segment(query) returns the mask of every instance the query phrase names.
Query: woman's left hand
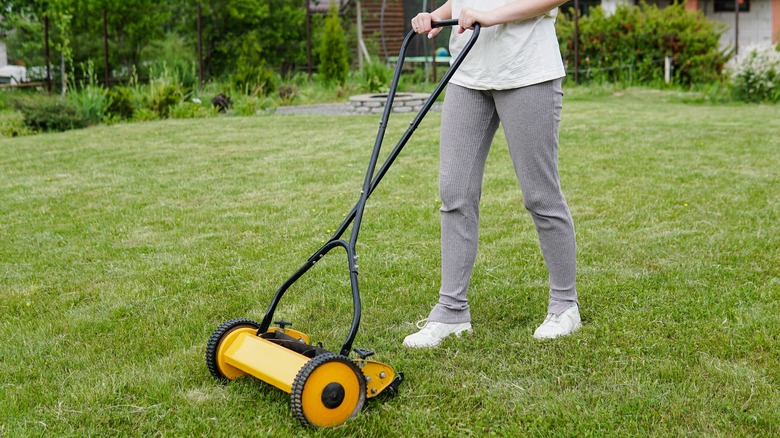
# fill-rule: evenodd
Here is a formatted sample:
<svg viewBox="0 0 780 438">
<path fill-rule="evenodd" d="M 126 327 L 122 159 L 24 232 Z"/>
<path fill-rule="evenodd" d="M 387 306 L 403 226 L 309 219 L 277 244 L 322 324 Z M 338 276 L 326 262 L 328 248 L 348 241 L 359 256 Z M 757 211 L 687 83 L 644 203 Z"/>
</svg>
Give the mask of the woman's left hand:
<svg viewBox="0 0 780 438">
<path fill-rule="evenodd" d="M 458 32 L 459 34 L 464 32 L 468 29 L 472 29 L 474 24 L 478 23 L 483 27 L 488 27 L 492 25 L 490 19 L 490 12 L 482 11 L 467 7 L 461 9 L 458 19 L 458 26 L 459 24 Z"/>
</svg>

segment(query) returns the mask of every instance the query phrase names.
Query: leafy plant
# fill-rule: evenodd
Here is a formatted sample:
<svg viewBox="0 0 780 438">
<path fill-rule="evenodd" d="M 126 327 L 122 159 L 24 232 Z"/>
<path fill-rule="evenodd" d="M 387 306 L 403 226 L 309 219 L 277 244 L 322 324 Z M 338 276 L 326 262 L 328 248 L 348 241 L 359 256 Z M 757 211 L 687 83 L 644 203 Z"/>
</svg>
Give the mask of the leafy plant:
<svg viewBox="0 0 780 438">
<path fill-rule="evenodd" d="M 91 120 L 82 113 L 74 102 L 65 98 L 42 95 L 17 96 L 11 100 L 12 104 L 24 117 L 24 123 L 34 131 L 63 131 L 86 127 Z"/>
<path fill-rule="evenodd" d="M 82 70 L 83 74 L 82 80 L 72 86 L 72 91 L 67 95 L 76 105 L 80 114 L 91 123 L 99 123 L 102 119 L 106 110 L 110 104 L 110 100 L 108 96 L 108 90 L 98 83 L 93 64 L 90 60 Z"/>
<path fill-rule="evenodd" d="M 128 119 L 132 118 L 135 111 L 135 106 L 132 93 L 129 88 L 122 86 L 117 86 L 110 89 L 108 94 L 109 103 L 106 109 L 106 115 L 123 119 Z"/>
<path fill-rule="evenodd" d="M 170 108 L 170 118 L 177 119 L 181 119 L 202 118 L 214 116 L 219 112 L 215 107 L 206 107 L 197 102 L 188 101 L 190 102 L 181 102 Z"/>
<path fill-rule="evenodd" d="M 240 66 L 235 74 L 231 75 L 232 85 L 237 89 L 241 90 L 245 95 L 266 95 L 271 91 L 275 89 L 276 79 L 275 73 L 269 69 L 264 67 L 256 67 L 250 63 Z"/>
<path fill-rule="evenodd" d="M 175 84 L 167 84 L 160 88 L 155 89 L 150 101 L 150 108 L 161 118 L 166 118 L 170 114 L 171 108 L 179 104 L 183 98 L 183 93 L 179 86 Z"/>
<path fill-rule="evenodd" d="M 649 84 L 662 82 L 664 75 L 663 65 L 665 56 L 673 59 L 672 79 L 676 83 L 686 85 L 718 80 L 730 55 L 719 48 L 719 37 L 725 30 L 725 25 L 708 20 L 701 12 L 686 11 L 683 3 L 677 3 L 661 9 L 656 6 L 643 3 L 639 7 L 619 5 L 614 14 L 608 15 L 600 8 L 592 8 L 590 14 L 579 18 L 579 77 L 585 81 L 608 82 L 621 82 L 629 84 Z M 561 14 L 558 20 L 558 37 L 564 60 L 570 70 L 574 68 L 574 28 L 572 20 Z"/>
<path fill-rule="evenodd" d="M 278 88 L 277 92 L 281 105 L 288 105 L 292 103 L 299 95 L 299 89 L 297 86 L 290 84 L 284 84 L 279 87 Z"/>
<path fill-rule="evenodd" d="M 387 91 L 392 75 L 392 70 L 387 67 L 386 64 L 375 58 L 373 60 L 365 65 L 362 74 L 362 78 L 363 82 L 362 87 L 365 91 L 370 93 L 385 92 Z"/>
<path fill-rule="evenodd" d="M 198 73 L 195 52 L 192 45 L 188 45 L 186 40 L 173 32 L 169 32 L 162 39 L 153 41 L 141 53 L 142 59 L 147 60 L 145 64 L 147 66 L 142 73 L 150 72 L 152 74 L 156 71 L 163 71 L 178 83 L 188 88 L 193 88 L 197 86 L 198 82 Z"/>
<path fill-rule="evenodd" d="M 341 84 L 345 82 L 349 72 L 350 61 L 344 36 L 344 32 L 341 25 L 336 2 L 332 2 L 324 25 L 324 31 L 319 51 L 320 55 L 319 73 L 323 80 L 327 82 L 337 82 Z"/>
<path fill-rule="evenodd" d="M 752 48 L 745 53 L 738 56 L 729 66 L 730 79 L 736 98 L 750 102 L 762 102 L 766 101 L 775 102 L 780 101 L 780 52 L 771 46 Z"/>
<path fill-rule="evenodd" d="M 270 99 L 254 95 L 241 95 L 234 100 L 233 109 L 236 114 L 243 116 L 251 116 L 257 114 L 258 111 L 271 107 L 271 101 Z"/>
<path fill-rule="evenodd" d="M 149 108 L 143 107 L 139 108 L 135 111 L 131 120 L 135 122 L 143 122 L 159 120 L 159 116 L 156 112 Z"/>
<path fill-rule="evenodd" d="M 31 134 L 32 132 L 29 127 L 25 125 L 23 114 L 17 111 L 9 110 L 2 110 L 0 113 L 0 137 L 13 137 Z"/>
</svg>

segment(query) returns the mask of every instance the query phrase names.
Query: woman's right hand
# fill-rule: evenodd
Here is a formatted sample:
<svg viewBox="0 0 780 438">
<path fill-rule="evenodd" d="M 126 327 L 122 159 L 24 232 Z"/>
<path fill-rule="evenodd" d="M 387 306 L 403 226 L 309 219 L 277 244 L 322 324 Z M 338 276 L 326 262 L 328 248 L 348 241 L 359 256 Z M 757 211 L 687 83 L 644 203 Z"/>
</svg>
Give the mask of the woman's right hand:
<svg viewBox="0 0 780 438">
<path fill-rule="evenodd" d="M 432 38 L 440 32 L 442 28 L 432 28 L 431 23 L 436 20 L 431 14 L 426 12 L 422 12 L 416 16 L 411 20 L 412 30 L 418 34 L 428 34 L 428 38 Z"/>
</svg>

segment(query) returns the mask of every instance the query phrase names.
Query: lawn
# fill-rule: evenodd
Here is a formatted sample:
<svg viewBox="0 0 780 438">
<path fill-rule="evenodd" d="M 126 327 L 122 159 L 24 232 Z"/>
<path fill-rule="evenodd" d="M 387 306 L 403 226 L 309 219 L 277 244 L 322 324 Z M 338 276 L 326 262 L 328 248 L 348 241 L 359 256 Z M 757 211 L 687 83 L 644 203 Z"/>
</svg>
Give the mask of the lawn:
<svg viewBox="0 0 780 438">
<path fill-rule="evenodd" d="M 356 201 L 377 128 L 378 116 L 288 116 L 226 117 L 101 126 L 77 131 L 0 140 L 0 436 L 460 436 L 780 436 L 780 106 L 700 104 L 683 95 L 632 89 L 614 92 L 573 89 L 565 98 L 561 135 L 560 165 L 563 187 L 574 216 L 578 239 L 578 279 L 584 327 L 570 338 L 539 343 L 530 336 L 545 315 L 547 279 L 532 221 L 525 211 L 502 136 L 498 136 L 488 161 L 482 201 L 481 245 L 470 293 L 475 334 L 447 341 L 434 351 L 407 351 L 400 344 L 435 302 L 439 273 L 437 174 L 439 113 L 429 115 L 369 202 L 358 245 L 363 311 L 356 347 L 368 348 L 407 377 L 396 398 L 370 401 L 360 416 L 333 430 L 307 431 L 292 417 L 287 394 L 253 378 L 220 385 L 210 376 L 203 357 L 207 339 L 219 323 L 239 316 L 261 320 L 273 293 L 333 231 Z M 343 252 L 335 251 L 290 289 L 276 314 L 333 351 L 340 348 L 352 319 L 348 276 Z M 400 115 L 389 127 L 386 149 L 399 137 L 411 118 Z"/>
</svg>

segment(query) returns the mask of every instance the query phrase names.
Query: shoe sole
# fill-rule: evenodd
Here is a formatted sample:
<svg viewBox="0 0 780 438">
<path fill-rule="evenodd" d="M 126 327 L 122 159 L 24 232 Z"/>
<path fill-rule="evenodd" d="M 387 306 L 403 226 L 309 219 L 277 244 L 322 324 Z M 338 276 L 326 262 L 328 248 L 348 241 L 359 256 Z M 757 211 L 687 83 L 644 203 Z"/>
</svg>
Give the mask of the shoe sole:
<svg viewBox="0 0 780 438">
<path fill-rule="evenodd" d="M 570 332 L 557 335 L 553 336 L 537 336 L 534 332 L 533 337 L 534 338 L 538 340 L 548 340 L 566 336 L 573 334 L 579 330 L 582 326 L 582 324 L 580 323 L 574 327 Z"/>
<path fill-rule="evenodd" d="M 444 340 L 448 338 L 453 334 L 458 338 L 462 337 L 465 332 L 468 336 L 473 333 L 473 329 L 467 328 L 451 334 L 446 337 L 439 340 L 438 342 L 431 344 L 416 345 L 408 344 L 404 341 L 402 345 L 408 348 L 434 348 L 440 345 Z"/>
</svg>

